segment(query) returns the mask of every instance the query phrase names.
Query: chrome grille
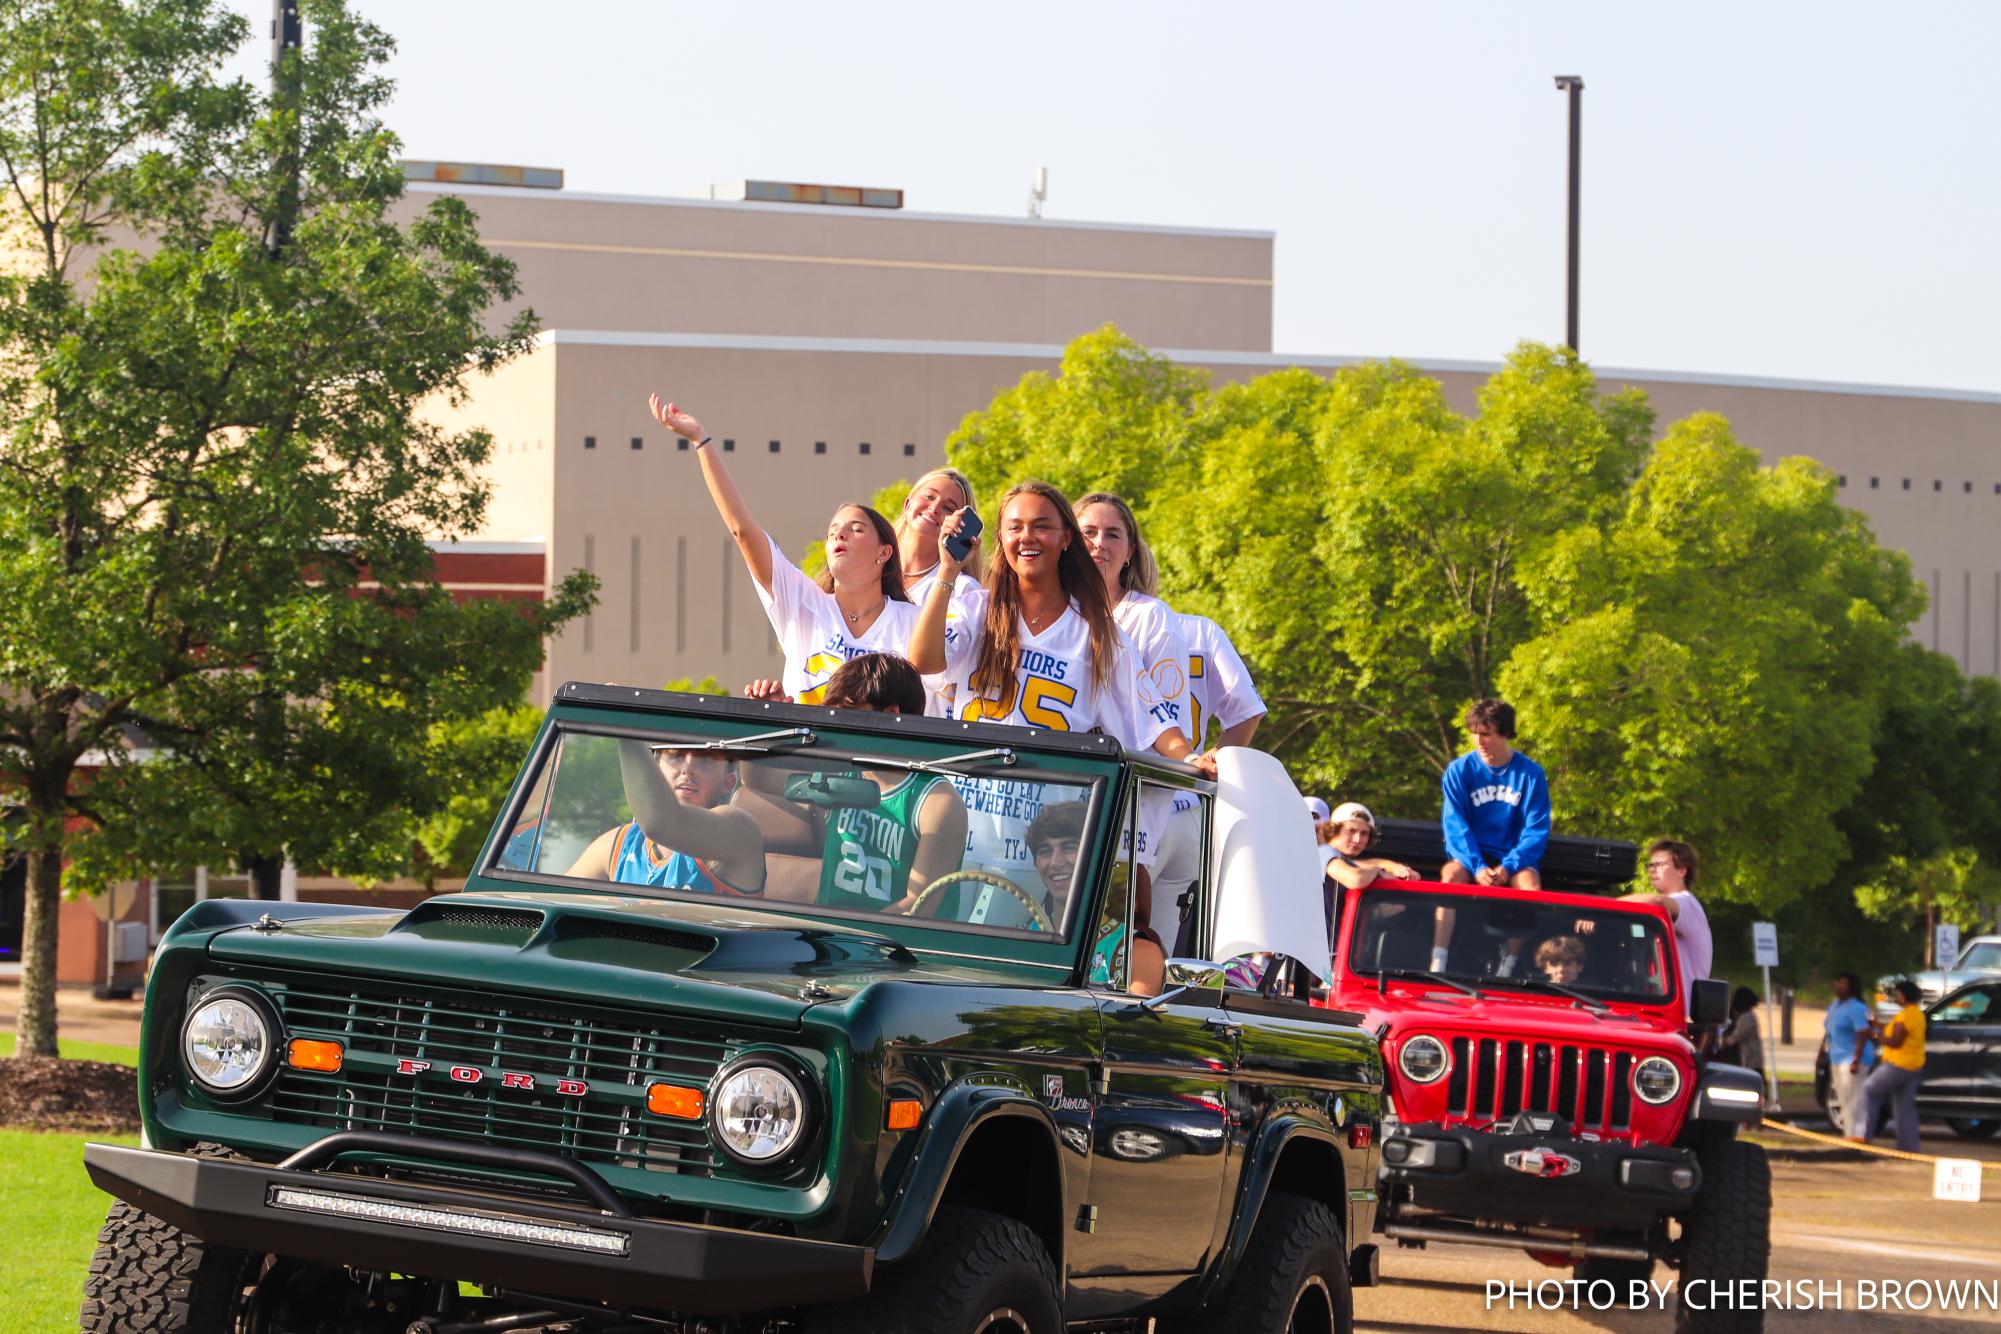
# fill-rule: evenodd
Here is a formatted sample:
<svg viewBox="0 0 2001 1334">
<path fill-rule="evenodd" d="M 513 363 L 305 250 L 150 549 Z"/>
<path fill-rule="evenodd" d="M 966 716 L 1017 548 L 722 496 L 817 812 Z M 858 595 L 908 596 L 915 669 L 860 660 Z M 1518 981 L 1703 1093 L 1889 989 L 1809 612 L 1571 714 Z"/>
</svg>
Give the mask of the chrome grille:
<svg viewBox="0 0 2001 1334">
<path fill-rule="evenodd" d="M 679 1020 L 665 1023 L 564 1014 L 543 1006 L 412 990 L 390 995 L 360 990 L 320 990 L 291 986 L 275 993 L 291 1036 L 332 1038 L 344 1044 L 343 1069 L 334 1075 L 282 1069 L 270 1104 L 275 1120 L 329 1128 L 417 1133 L 551 1151 L 583 1161 L 704 1175 L 720 1163 L 703 1121 L 672 1120 L 645 1112 L 646 1087 L 655 1081 L 704 1088 L 732 1048 L 721 1030 Z M 557 1092 L 557 1080 L 582 1081 L 588 1092 L 572 1097 Z M 533 1077 L 533 1088 L 503 1087 L 501 1073 Z M 430 1069 L 414 1075 L 397 1072 L 402 1060 L 430 1062 Z M 453 1066 L 482 1073 L 476 1082 L 459 1082 L 451 1073 Z"/>
<path fill-rule="evenodd" d="M 1484 1123 L 1501 1120 L 1525 1110 L 1551 1112 L 1566 1118 L 1576 1130 L 1609 1133 L 1630 1130 L 1632 1105 L 1631 1076 L 1634 1058 L 1631 1053 L 1581 1045 L 1458 1037 L 1451 1040 L 1452 1061 L 1447 1093 L 1447 1111 L 1451 1119 Z"/>
</svg>

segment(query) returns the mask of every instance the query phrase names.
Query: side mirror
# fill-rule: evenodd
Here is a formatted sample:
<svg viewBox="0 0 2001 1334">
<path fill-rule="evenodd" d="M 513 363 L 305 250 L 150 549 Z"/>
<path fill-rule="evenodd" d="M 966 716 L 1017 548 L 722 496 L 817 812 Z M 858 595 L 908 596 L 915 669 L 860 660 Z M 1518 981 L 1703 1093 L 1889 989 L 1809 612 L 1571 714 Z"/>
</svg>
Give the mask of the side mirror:
<svg viewBox="0 0 2001 1334">
<path fill-rule="evenodd" d="M 1721 1024 L 1727 1020 L 1731 989 L 1728 981 L 1715 979 L 1697 979 L 1692 982 L 1689 1006 L 1691 1023 L 1697 1026 L 1707 1026 Z"/>
<path fill-rule="evenodd" d="M 785 784 L 784 795 L 787 800 L 806 805 L 827 809 L 873 809 L 880 805 L 881 789 L 871 778 L 814 772 L 793 775 Z"/>
<path fill-rule="evenodd" d="M 1194 958 L 1170 958 L 1165 963 L 1165 987 L 1189 990 L 1223 990 L 1225 983 L 1225 965 Z"/>
</svg>

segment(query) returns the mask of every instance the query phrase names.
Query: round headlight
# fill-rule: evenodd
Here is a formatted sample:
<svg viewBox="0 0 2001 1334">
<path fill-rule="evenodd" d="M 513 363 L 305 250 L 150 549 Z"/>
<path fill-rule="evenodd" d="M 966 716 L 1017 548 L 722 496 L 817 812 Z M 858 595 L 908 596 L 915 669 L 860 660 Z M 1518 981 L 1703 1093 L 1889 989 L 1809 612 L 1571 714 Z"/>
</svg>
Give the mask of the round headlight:
<svg viewBox="0 0 2001 1334">
<path fill-rule="evenodd" d="M 780 1161 L 804 1140 L 808 1126 L 809 1109 L 805 1093 L 792 1076 L 774 1064 L 749 1062 L 727 1070 L 718 1082 L 710 1101 L 710 1122 L 719 1147 L 735 1159 L 755 1166 Z"/>
<path fill-rule="evenodd" d="M 1447 1055 L 1443 1044 L 1436 1038 L 1429 1035 L 1418 1035 L 1406 1041 L 1401 1047 L 1398 1058 L 1398 1066 L 1406 1076 L 1417 1083 L 1433 1082 L 1445 1074 L 1447 1067 Z"/>
<path fill-rule="evenodd" d="M 1633 1089 L 1644 1102 L 1657 1105 L 1667 1102 L 1676 1096 L 1681 1086 L 1681 1074 L 1673 1063 L 1664 1058 L 1656 1056 L 1641 1061 L 1633 1072 Z"/>
<path fill-rule="evenodd" d="M 212 996 L 192 1009 L 182 1031 L 183 1062 L 203 1090 L 225 1098 L 246 1094 L 273 1065 L 276 1046 L 275 1024 L 265 1009 L 246 995 L 225 993 Z"/>
</svg>

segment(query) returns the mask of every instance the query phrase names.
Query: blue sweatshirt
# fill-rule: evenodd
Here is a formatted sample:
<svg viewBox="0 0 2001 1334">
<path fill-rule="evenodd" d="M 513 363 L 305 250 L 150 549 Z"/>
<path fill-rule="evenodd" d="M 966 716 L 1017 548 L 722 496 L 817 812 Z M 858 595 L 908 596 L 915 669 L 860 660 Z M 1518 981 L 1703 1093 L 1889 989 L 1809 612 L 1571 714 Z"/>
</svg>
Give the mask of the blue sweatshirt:
<svg viewBox="0 0 2001 1334">
<path fill-rule="evenodd" d="M 1442 823 L 1447 853 L 1473 872 L 1496 862 L 1510 874 L 1525 868 L 1537 868 L 1550 834 L 1550 803 L 1546 775 L 1537 763 L 1517 751 L 1502 769 L 1490 768 L 1475 750 L 1452 762 L 1442 777 Z"/>
</svg>

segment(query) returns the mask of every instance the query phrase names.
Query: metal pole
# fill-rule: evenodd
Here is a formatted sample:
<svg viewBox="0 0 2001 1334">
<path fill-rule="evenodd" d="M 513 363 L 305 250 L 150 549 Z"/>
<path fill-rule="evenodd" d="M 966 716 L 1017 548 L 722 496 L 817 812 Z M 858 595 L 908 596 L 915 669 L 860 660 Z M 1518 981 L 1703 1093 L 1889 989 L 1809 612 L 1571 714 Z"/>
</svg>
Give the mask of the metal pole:
<svg viewBox="0 0 2001 1334">
<path fill-rule="evenodd" d="M 1566 345 L 1574 352 L 1579 349 L 1580 196 L 1581 192 L 1581 99 L 1584 83 L 1580 76 L 1564 75 L 1555 78 L 1556 89 L 1568 92 L 1569 108 L 1568 162 L 1568 237 L 1566 305 Z"/>
<path fill-rule="evenodd" d="M 303 27 L 297 0 L 273 0 L 272 39 L 272 88 L 274 105 L 297 112 L 296 61 L 286 58 L 300 50 L 303 40 Z M 269 227 L 267 249 L 275 256 L 288 245 L 298 204 L 299 143 L 298 128 L 295 124 L 277 168 L 285 177 L 282 193 Z"/>
<path fill-rule="evenodd" d="M 1766 1016 L 1765 1041 L 1761 1043 L 1762 1053 L 1763 1074 L 1767 1085 L 1767 1110 L 1778 1111 L 1779 1105 L 1776 1068 L 1775 1031 L 1772 1025 L 1773 1013 L 1773 1004 L 1769 965 L 1762 967 Z"/>
</svg>

